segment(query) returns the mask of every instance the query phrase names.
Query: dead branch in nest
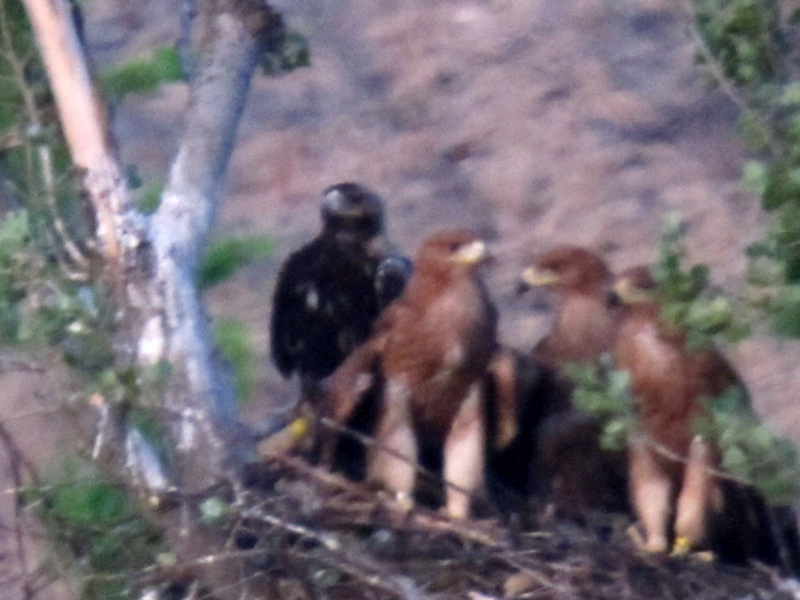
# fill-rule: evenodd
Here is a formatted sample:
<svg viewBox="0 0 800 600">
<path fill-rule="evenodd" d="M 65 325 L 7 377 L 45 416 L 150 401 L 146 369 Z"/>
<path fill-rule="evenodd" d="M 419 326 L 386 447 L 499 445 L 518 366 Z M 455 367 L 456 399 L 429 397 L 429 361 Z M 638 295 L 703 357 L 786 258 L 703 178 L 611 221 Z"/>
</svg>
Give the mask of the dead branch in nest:
<svg viewBox="0 0 800 600">
<path fill-rule="evenodd" d="M 406 510 L 384 495 L 378 495 L 364 485 L 352 482 L 341 476 L 311 465 L 301 458 L 289 456 L 275 457 L 276 462 L 289 468 L 330 491 L 348 493 L 344 498 L 330 497 L 325 505 L 327 517 L 331 519 L 330 523 L 344 523 L 379 526 L 412 531 L 453 534 L 466 542 L 476 543 L 489 547 L 503 546 L 505 530 L 488 522 L 484 523 L 473 521 L 454 521 L 437 512 L 424 509 Z"/>
<path fill-rule="evenodd" d="M 297 584 L 310 597 L 347 598 L 352 596 L 382 598 L 495 598 L 499 597 L 612 599 L 621 598 L 659 600 L 684 598 L 723 599 L 751 594 L 763 599 L 791 598 L 773 571 L 736 568 L 693 560 L 640 554 L 621 531 L 598 531 L 572 524 L 549 522 L 530 532 L 515 531 L 499 522 L 452 521 L 427 508 L 403 510 L 368 487 L 319 468 L 298 457 L 282 456 L 257 465 L 264 470 L 259 486 L 246 486 L 236 502 L 233 527 L 248 531 L 266 553 L 288 557 L 291 572 L 272 570 L 268 575 L 304 579 Z M 332 582 L 319 591 L 317 578 L 324 580 L 329 574 Z"/>
</svg>

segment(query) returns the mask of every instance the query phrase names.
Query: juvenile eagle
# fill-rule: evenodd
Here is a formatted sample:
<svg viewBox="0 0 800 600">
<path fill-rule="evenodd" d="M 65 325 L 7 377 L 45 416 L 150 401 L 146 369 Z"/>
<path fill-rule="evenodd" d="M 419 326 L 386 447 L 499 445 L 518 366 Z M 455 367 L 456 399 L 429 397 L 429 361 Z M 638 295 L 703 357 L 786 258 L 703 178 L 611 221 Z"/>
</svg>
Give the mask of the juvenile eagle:
<svg viewBox="0 0 800 600">
<path fill-rule="evenodd" d="M 275 288 L 271 321 L 271 353 L 274 364 L 286 379 L 296 372 L 301 382 L 303 399 L 313 405 L 318 401 L 320 380 L 331 374 L 354 348 L 368 337 L 383 304 L 389 301 L 382 285 L 376 279 L 378 265 L 389 256 L 384 231 L 383 202 L 377 194 L 357 183 L 340 183 L 324 190 L 321 204 L 322 230 L 312 241 L 290 255 L 281 268 Z M 393 293 L 402 288 L 402 282 L 394 281 Z"/>
<path fill-rule="evenodd" d="M 541 418 L 534 431 L 537 450 L 532 466 L 534 483 L 538 480 L 540 490 L 551 496 L 558 511 L 565 516 L 581 519 L 590 508 L 625 510 L 627 506 L 625 458 L 621 453 L 604 451 L 599 445 L 600 427 L 595 420 L 580 413 L 571 403 L 572 382 L 563 372 L 564 367 L 573 363 L 594 363 L 606 352 L 612 350 L 617 324 L 617 309 L 608 306 L 608 291 L 614 277 L 602 259 L 587 249 L 571 245 L 560 245 L 537 258 L 521 273 L 521 291 L 528 287 L 543 287 L 555 294 L 555 313 L 551 330 L 535 347 L 530 357 L 534 360 L 551 368 L 556 381 L 549 394 L 541 398 Z"/>
<path fill-rule="evenodd" d="M 716 397 L 732 387 L 739 388 L 746 399 L 744 384 L 726 358 L 712 345 L 693 350 L 687 346 L 685 334 L 679 327 L 666 324 L 661 318 L 661 306 L 656 297 L 656 287 L 647 267 L 640 266 L 622 273 L 617 279 L 614 288 L 616 298 L 624 306 L 615 344 L 615 357 L 618 367 L 629 372 L 632 393 L 637 400 L 637 427 L 629 442 L 630 496 L 644 534 L 637 540 L 644 549 L 655 552 L 684 552 L 696 549 L 709 549 L 731 563 L 753 558 L 772 564 L 781 564 L 796 572 L 798 563 L 798 534 L 793 511 L 785 507 L 771 508 L 755 488 L 720 476 L 720 453 L 714 441 L 695 435 L 692 422 L 707 413 L 706 400 Z"/>
<path fill-rule="evenodd" d="M 363 390 L 373 385 L 372 376 L 378 372 L 381 379 L 382 398 L 376 431 L 377 445 L 369 451 L 367 477 L 395 492 L 400 500 L 410 503 L 416 480 L 416 465 L 421 456 L 433 454 L 441 460 L 444 480 L 458 487 L 448 486 L 445 491 L 446 510 L 452 517 L 461 518 L 470 515 L 471 493 L 483 489 L 485 460 L 485 419 L 483 397 L 483 379 L 495 346 L 497 314 L 476 271 L 487 255 L 485 243 L 467 230 L 453 229 L 438 232 L 425 240 L 416 256 L 414 270 L 402 295 L 387 308 L 377 322 L 372 336 L 348 358 L 331 378 L 331 405 L 334 418 L 340 422 L 346 420 L 358 404 Z"/>
<path fill-rule="evenodd" d="M 539 341 L 533 352 L 534 356 L 549 363 L 558 368 L 570 363 L 596 361 L 602 353 L 611 350 L 616 328 L 616 316 L 607 305 L 608 288 L 613 280 L 613 275 L 602 259 L 587 249 L 578 246 L 560 245 L 538 257 L 521 275 L 522 286 L 539 287 L 553 291 L 556 297 L 556 309 L 551 331 Z"/>
</svg>

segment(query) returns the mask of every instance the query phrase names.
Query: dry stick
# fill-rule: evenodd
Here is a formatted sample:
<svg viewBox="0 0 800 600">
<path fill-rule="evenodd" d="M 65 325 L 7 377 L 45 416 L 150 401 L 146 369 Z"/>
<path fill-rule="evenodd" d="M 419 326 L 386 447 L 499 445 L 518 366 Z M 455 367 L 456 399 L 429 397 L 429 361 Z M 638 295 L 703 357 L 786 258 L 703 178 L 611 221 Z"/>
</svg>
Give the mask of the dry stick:
<svg viewBox="0 0 800 600">
<path fill-rule="evenodd" d="M 17 557 L 22 573 L 23 582 L 22 584 L 24 597 L 29 600 L 33 598 L 34 594 L 31 584 L 31 578 L 25 549 L 24 536 L 22 530 L 22 517 L 19 499 L 14 498 L 14 533 Z M 5 446 L 8 454 L 14 484 L 17 489 L 23 489 L 23 480 L 21 468 L 21 464 L 37 479 L 34 468 L 24 457 L 14 443 L 13 439 L 6 428 L 0 423 L 0 438 Z"/>
<path fill-rule="evenodd" d="M 698 30 L 696 22 L 696 14 L 692 0 L 682 0 L 682 6 L 692 21 L 688 31 L 714 79 L 729 99 L 734 102 L 743 114 L 750 114 L 755 116 L 766 145 L 773 156 L 777 157 L 781 156 L 778 144 L 775 140 L 770 128 L 757 111 L 750 107 L 733 86 L 722 70 L 719 63 L 713 54 Z"/>
<path fill-rule="evenodd" d="M 650 435 L 637 432 L 631 434 L 631 440 L 637 442 L 642 442 L 658 454 L 668 459 L 685 465 L 689 463 L 689 459 L 676 453 L 655 441 Z M 705 466 L 702 468 L 707 472 L 719 478 L 746 486 L 753 486 L 752 482 L 717 468 Z"/>
<path fill-rule="evenodd" d="M 403 578 L 396 578 L 391 586 L 382 582 L 387 576 L 378 572 L 380 567 L 362 553 L 342 545 L 338 538 L 271 514 L 263 507 L 250 507 L 238 512 L 238 518 L 260 521 L 307 539 L 315 541 L 338 558 L 334 566 L 372 586 L 376 586 L 404 597 L 410 593 L 412 597 L 418 597 L 417 593 L 408 589 L 408 582 Z M 403 516 L 409 519 L 408 522 L 430 532 L 455 534 L 465 540 L 492 548 L 503 547 L 510 551 L 504 543 L 466 525 L 449 521 L 444 518 L 403 512 Z M 338 476 L 311 466 L 301 458 L 281 456 L 275 457 L 275 461 L 294 469 L 300 474 L 313 479 L 329 487 L 365 495 L 366 490 L 361 487 Z"/>
<path fill-rule="evenodd" d="M 410 523 L 430 532 L 451 533 L 465 540 L 489 547 L 503 547 L 504 541 L 490 532 L 471 527 L 467 522 L 454 521 L 437 514 L 430 515 L 416 511 L 410 513 L 390 503 L 384 506 L 397 515 L 408 517 Z M 287 456 L 279 456 L 272 459 L 288 466 L 326 486 L 364 496 L 370 492 L 365 488 L 336 475 L 308 464 L 304 459 Z"/>
<path fill-rule="evenodd" d="M 82 183 L 97 218 L 96 235 L 100 254 L 112 279 L 113 290 L 116 298 L 125 298 L 122 259 L 138 237 L 136 220 L 128 208 L 129 201 L 126 188 L 107 126 L 107 110 L 97 95 L 85 58 L 85 52 L 74 26 L 71 9 L 65 0 L 23 0 L 55 101 L 62 132 L 74 164 L 85 171 Z M 123 227 L 131 237 L 123 240 Z"/>
<path fill-rule="evenodd" d="M 240 516 L 244 518 L 262 521 L 284 531 L 297 535 L 304 539 L 313 541 L 319 544 L 339 559 L 334 565 L 370 585 L 399 595 L 404 598 L 407 594 L 407 586 L 389 576 L 369 555 L 345 546 L 333 535 L 318 532 L 299 524 L 291 522 L 256 508 L 251 508 L 241 511 Z M 338 561 L 345 558 L 344 564 Z"/>
<path fill-rule="evenodd" d="M 252 507 L 238 511 L 241 519 L 250 519 L 262 522 L 282 531 L 296 535 L 300 538 L 318 543 L 328 551 L 346 559 L 353 563 L 342 565 L 337 562 L 336 566 L 343 567 L 346 572 L 375 587 L 403 596 L 406 586 L 390 581 L 394 579 L 381 571 L 380 566 L 363 553 L 344 548 L 333 535 L 328 535 L 257 509 Z M 183 568 L 211 566 L 225 561 L 259 557 L 264 549 L 256 549 L 229 551 L 222 553 L 205 555 L 182 564 Z M 140 570 L 138 574 L 142 583 L 156 581 L 165 568 L 160 565 L 151 565 Z M 86 576 L 88 581 L 120 581 L 127 575 L 105 573 Z"/>
<path fill-rule="evenodd" d="M 378 447 L 400 459 L 409 462 L 408 458 L 391 449 L 385 448 L 375 439 L 339 424 L 329 418 L 321 418 L 322 425 L 339 433 L 343 433 L 352 437 L 365 445 Z M 637 433 L 632 436 L 635 441 L 642 441 L 658 454 L 673 461 L 688 465 L 688 458 L 681 456 L 655 441 L 651 436 L 645 434 Z M 746 486 L 753 486 L 753 483 L 743 478 L 717 468 L 705 466 L 705 470 L 716 477 Z M 420 473 L 433 479 L 439 479 L 434 473 L 415 463 L 415 469 Z M 443 480 L 443 484 L 465 493 L 469 493 L 459 486 Z M 483 537 L 475 540 L 485 544 L 487 538 Z"/>
<path fill-rule="evenodd" d="M 379 449 L 402 461 L 412 465 L 417 473 L 422 475 L 434 481 L 438 481 L 445 486 L 468 496 L 472 499 L 479 498 L 486 500 L 486 497 L 476 491 L 470 490 L 444 479 L 399 452 L 384 445 L 376 439 L 343 425 L 328 417 L 322 417 L 319 422 L 324 426 L 338 433 L 342 433 L 351 437 L 368 447 L 374 447 Z"/>
</svg>

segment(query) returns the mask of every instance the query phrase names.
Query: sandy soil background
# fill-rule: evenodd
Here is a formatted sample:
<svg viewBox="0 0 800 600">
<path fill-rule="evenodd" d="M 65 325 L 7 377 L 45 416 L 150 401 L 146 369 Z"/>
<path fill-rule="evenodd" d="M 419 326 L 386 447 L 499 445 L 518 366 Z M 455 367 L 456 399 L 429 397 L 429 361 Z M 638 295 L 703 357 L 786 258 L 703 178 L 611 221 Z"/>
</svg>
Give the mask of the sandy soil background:
<svg viewBox="0 0 800 600">
<path fill-rule="evenodd" d="M 309 36 L 313 66 L 279 78 L 256 78 L 241 127 L 219 216 L 219 234 L 264 231 L 275 237 L 278 252 L 209 294 L 214 315 L 234 315 L 251 323 L 262 360 L 258 398 L 246 411 L 256 414 L 293 393 L 268 361 L 267 325 L 274 279 L 282 259 L 318 231 L 318 193 L 329 184 L 344 180 L 363 181 L 387 198 L 390 234 L 399 247 L 412 254 L 421 239 L 436 228 L 459 223 L 480 229 L 493 239 L 498 261 L 486 275 L 500 309 L 503 340 L 519 348 L 530 348 L 547 328 L 547 315 L 514 295 L 514 280 L 528 257 L 559 242 L 574 242 L 600 250 L 615 269 L 651 260 L 664 213 L 679 209 L 690 225 L 687 240 L 691 258 L 709 263 L 716 283 L 735 286 L 744 271 L 743 248 L 759 236 L 765 224 L 756 200 L 738 182 L 746 154 L 736 130 L 736 107 L 720 93 L 710 90 L 694 61 L 694 48 L 680 3 L 656 0 L 453 0 L 431 3 L 420 0 L 284 0 L 277 2 L 290 26 Z M 167 85 L 157 95 L 130 97 L 116 111 L 115 126 L 125 162 L 136 165 L 146 181 L 163 180 L 174 150 L 186 97 L 185 85 Z M 177 7 L 172 3 L 108 1 L 87 6 L 87 37 L 100 68 L 145 53 L 157 45 L 174 43 L 178 29 Z M 799 344 L 759 336 L 728 351 L 749 384 L 759 411 L 781 432 L 800 440 L 800 410 L 797 406 Z"/>
</svg>

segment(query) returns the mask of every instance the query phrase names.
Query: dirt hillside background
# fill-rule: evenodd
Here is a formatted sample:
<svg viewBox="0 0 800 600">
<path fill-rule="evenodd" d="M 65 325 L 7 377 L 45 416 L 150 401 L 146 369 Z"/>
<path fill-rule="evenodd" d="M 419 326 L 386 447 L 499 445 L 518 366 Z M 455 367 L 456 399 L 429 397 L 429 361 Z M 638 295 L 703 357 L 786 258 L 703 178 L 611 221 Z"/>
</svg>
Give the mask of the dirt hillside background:
<svg viewBox="0 0 800 600">
<path fill-rule="evenodd" d="M 736 107 L 720 93 L 710 91 L 694 60 L 694 49 L 681 3 L 665 0 L 449 0 L 432 3 L 422 0 L 279 0 L 287 24 L 309 36 L 313 66 L 278 78 L 256 78 L 240 130 L 219 217 L 219 233 L 267 232 L 277 241 L 276 253 L 210 293 L 212 312 L 244 319 L 252 326 L 261 360 L 257 398 L 246 410 L 252 418 L 287 400 L 293 392 L 268 361 L 267 325 L 275 276 L 283 258 L 318 231 L 318 196 L 325 186 L 347 179 L 366 183 L 387 198 L 390 234 L 400 248 L 411 254 L 424 236 L 439 227 L 462 223 L 490 235 L 498 261 L 485 275 L 501 312 L 501 337 L 514 347 L 530 348 L 548 327 L 547 314 L 514 294 L 514 280 L 528 257 L 559 242 L 574 242 L 600 250 L 615 269 L 651 260 L 663 215 L 678 209 L 688 221 L 690 258 L 707 262 L 717 283 L 734 286 L 744 271 L 744 247 L 759 236 L 765 223 L 756 199 L 744 192 L 738 180 L 746 154 L 736 130 Z M 178 2 L 106 0 L 86 6 L 87 38 L 97 66 L 105 67 L 175 41 L 178 31 Z M 757 409 L 779 431 L 800 441 L 800 344 L 760 336 L 729 350 L 752 391 Z M 186 98 L 185 86 L 175 84 L 154 95 L 131 97 L 116 111 L 115 128 L 125 162 L 136 165 L 146 181 L 163 181 L 174 151 Z"/>
<path fill-rule="evenodd" d="M 245 319 L 254 335 L 259 358 L 258 390 L 243 412 L 253 421 L 291 400 L 294 390 L 270 364 L 267 331 L 275 276 L 283 259 L 317 232 L 319 195 L 326 186 L 345 180 L 362 181 L 386 197 L 392 240 L 410 255 L 428 232 L 457 223 L 479 229 L 493 240 L 497 261 L 485 274 L 500 310 L 502 340 L 521 349 L 531 348 L 548 327 L 548 314 L 514 293 L 516 278 L 527 258 L 560 242 L 580 243 L 601 251 L 615 270 L 651 260 L 664 214 L 678 209 L 689 222 L 687 241 L 692 259 L 709 263 L 715 282 L 732 287 L 743 279 L 745 246 L 759 237 L 765 225 L 757 200 L 743 191 L 738 179 L 747 156 L 736 128 L 737 110 L 721 93 L 710 91 L 694 62 L 694 48 L 682 2 L 661 0 L 275 0 L 289 26 L 310 38 L 313 66 L 279 78 L 256 77 L 240 129 L 219 214 L 218 234 L 267 233 L 276 240 L 276 252 L 210 292 L 212 314 Z M 46 473 L 74 430 L 55 411 L 63 400 L 36 372 L 3 374 L 0 404 L 0 445 L 7 451 L 0 476 L 5 490 L 16 486 L 9 448 L 15 447 Z M 175 42 L 179 29 L 180 0 L 90 0 L 84 3 L 87 39 L 95 65 L 102 69 Z M 800 442 L 800 343 L 762 334 L 726 350 L 745 378 L 758 411 L 776 431 Z M 136 166 L 146 184 L 164 182 L 176 146 L 187 96 L 185 85 L 171 83 L 154 95 L 129 97 L 115 112 L 114 125 L 124 162 Z M 13 527 L 21 518 L 12 493 L 0 494 L 0 583 L 0 597 L 29 598 L 28 590 L 17 583 L 35 561 L 36 549 L 20 554 Z"/>
</svg>

